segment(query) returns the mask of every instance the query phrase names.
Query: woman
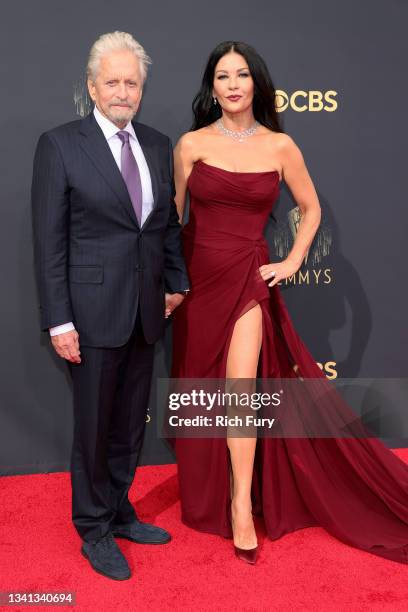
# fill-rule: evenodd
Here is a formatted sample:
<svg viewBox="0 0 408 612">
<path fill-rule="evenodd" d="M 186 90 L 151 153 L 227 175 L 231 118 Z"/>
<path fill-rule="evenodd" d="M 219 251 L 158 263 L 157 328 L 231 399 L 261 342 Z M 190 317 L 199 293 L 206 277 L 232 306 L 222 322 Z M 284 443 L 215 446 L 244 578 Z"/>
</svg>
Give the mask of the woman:
<svg viewBox="0 0 408 612">
<path fill-rule="evenodd" d="M 324 375 L 293 328 L 277 284 L 298 271 L 320 224 L 320 206 L 316 192 L 299 149 L 292 139 L 281 130 L 275 108 L 275 90 L 265 64 L 255 50 L 242 42 L 223 42 L 211 53 L 203 77 L 201 89 L 193 103 L 195 119 L 192 130 L 181 137 L 175 149 L 176 203 L 182 220 L 187 189 L 190 195 L 190 220 L 183 229 L 183 242 L 192 288 L 189 296 L 174 313 L 172 377 L 241 379 L 302 377 L 324 379 Z M 407 563 L 408 539 L 408 467 L 376 439 L 263 438 L 226 436 L 226 438 L 175 439 L 175 449 L 177 457 L 183 522 L 193 528 L 233 538 L 235 553 L 246 562 L 255 563 L 258 551 L 252 512 L 263 515 L 268 535 L 272 540 L 298 528 L 320 525 L 345 542 L 376 554 Z M 301 221 L 294 244 L 287 258 L 279 263 L 270 263 L 263 231 L 283 179 L 288 185 L 301 211 Z M 347 416 L 347 410 L 339 396 L 330 406 L 336 416 Z M 327 415 L 323 400 L 318 404 L 319 416 Z"/>
</svg>

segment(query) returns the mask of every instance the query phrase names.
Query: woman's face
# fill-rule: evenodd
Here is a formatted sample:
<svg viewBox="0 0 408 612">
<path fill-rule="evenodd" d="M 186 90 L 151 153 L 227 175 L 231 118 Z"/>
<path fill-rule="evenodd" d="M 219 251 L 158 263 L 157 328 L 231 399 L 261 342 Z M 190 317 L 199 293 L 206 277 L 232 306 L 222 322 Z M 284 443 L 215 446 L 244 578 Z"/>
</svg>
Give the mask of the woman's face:
<svg viewBox="0 0 408 612">
<path fill-rule="evenodd" d="M 227 112 L 232 113 L 243 112 L 252 106 L 254 91 L 254 83 L 245 58 L 241 55 L 232 51 L 223 56 L 215 66 L 213 86 L 213 96 L 216 97 L 222 109 Z"/>
</svg>

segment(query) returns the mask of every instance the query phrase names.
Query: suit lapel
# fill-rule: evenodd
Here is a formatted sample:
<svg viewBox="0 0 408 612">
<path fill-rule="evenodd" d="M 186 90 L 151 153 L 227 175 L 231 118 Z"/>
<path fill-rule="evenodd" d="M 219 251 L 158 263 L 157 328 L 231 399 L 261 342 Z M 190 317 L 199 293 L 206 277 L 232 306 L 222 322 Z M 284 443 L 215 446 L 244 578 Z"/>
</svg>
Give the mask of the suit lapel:
<svg viewBox="0 0 408 612">
<path fill-rule="evenodd" d="M 137 219 L 127 188 L 120 171 L 115 161 L 107 141 L 102 131 L 95 120 L 93 113 L 90 113 L 81 123 L 80 131 L 83 136 L 80 145 L 117 196 L 122 204 L 125 208 L 135 224 L 139 227 Z"/>
</svg>

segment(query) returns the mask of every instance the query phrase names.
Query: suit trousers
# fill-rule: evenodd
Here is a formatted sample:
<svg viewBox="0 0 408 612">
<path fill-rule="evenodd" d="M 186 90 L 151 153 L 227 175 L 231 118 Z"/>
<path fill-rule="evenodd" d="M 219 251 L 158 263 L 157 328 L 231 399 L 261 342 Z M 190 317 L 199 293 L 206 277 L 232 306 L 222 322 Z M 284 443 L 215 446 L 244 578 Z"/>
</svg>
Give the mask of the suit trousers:
<svg viewBox="0 0 408 612">
<path fill-rule="evenodd" d="M 139 310 L 132 335 L 125 345 L 115 348 L 81 347 L 81 364 L 69 364 L 73 382 L 74 432 L 71 458 L 72 520 L 81 538 L 90 541 L 104 536 L 110 531 L 111 523 L 124 524 L 132 522 L 137 517 L 134 509 L 128 498 L 128 491 L 133 481 L 144 434 L 154 359 L 154 344 L 148 344 L 144 339 Z"/>
</svg>

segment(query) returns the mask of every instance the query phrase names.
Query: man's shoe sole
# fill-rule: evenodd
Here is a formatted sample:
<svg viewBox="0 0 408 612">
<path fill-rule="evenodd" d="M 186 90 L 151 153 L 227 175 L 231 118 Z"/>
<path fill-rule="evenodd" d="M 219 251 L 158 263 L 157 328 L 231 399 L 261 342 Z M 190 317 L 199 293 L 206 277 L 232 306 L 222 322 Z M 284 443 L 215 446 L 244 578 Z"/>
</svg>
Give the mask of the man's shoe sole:
<svg viewBox="0 0 408 612">
<path fill-rule="evenodd" d="M 125 539 L 135 543 L 142 544 L 151 544 L 155 545 L 166 544 L 170 542 L 172 538 L 170 534 L 168 539 L 167 540 L 155 541 L 147 541 L 139 540 L 125 535 L 119 534 L 121 535 L 114 533 L 116 532 L 111 532 L 114 537 L 114 538 L 121 539 Z"/>
<path fill-rule="evenodd" d="M 114 580 L 122 581 L 131 578 L 131 574 L 129 574 L 129 576 L 121 578 L 112 576 L 112 575 L 106 573 L 101 570 L 94 567 L 91 562 L 88 555 L 87 555 L 85 551 L 81 549 L 81 553 L 89 562 L 93 570 L 98 573 L 104 576 Z"/>
</svg>

